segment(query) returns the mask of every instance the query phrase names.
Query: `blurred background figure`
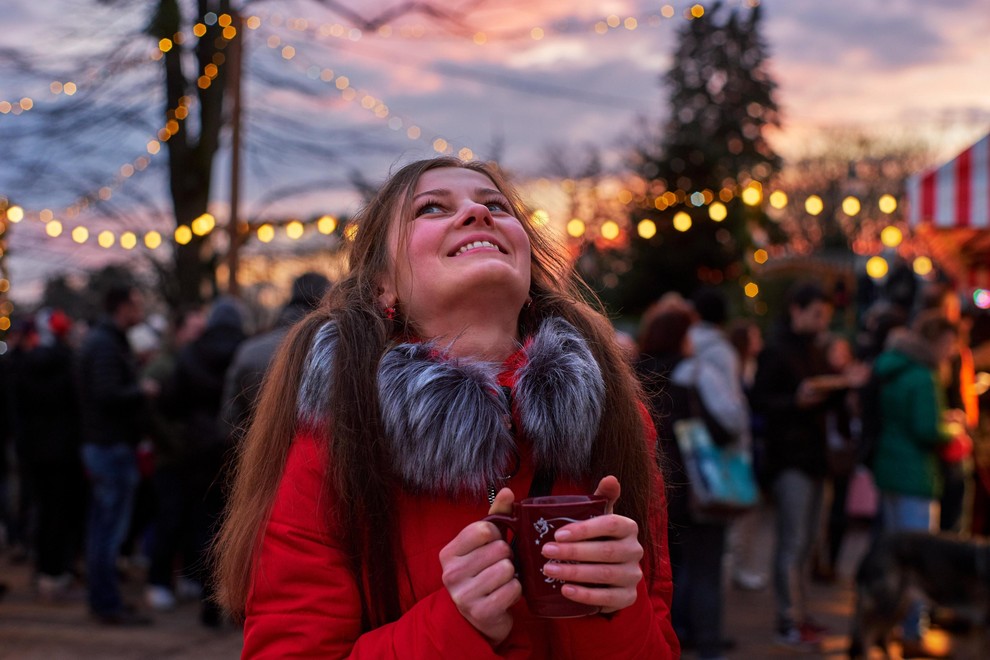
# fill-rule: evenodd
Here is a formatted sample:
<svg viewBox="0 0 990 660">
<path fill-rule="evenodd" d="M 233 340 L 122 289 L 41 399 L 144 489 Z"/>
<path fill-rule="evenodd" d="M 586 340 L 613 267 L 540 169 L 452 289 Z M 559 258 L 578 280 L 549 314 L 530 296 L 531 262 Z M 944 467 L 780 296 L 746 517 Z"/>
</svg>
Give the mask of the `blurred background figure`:
<svg viewBox="0 0 990 660">
<path fill-rule="evenodd" d="M 73 323 L 62 311 L 45 308 L 35 315 L 36 333 L 26 346 L 20 362 L 15 398 L 18 423 L 24 442 L 22 456 L 37 509 L 32 548 L 36 572 L 38 594 L 45 600 L 59 600 L 67 596 L 74 581 L 72 570 L 81 552 L 86 491 L 80 455 L 80 410 L 74 370 L 74 352 L 67 339 Z"/>
<path fill-rule="evenodd" d="M 86 553 L 88 599 L 91 611 L 99 622 L 112 625 L 137 625 L 151 623 L 149 619 L 124 603 L 119 588 L 116 561 L 130 524 L 135 493 L 139 479 L 136 448 L 143 435 L 147 418 L 147 400 L 160 392 L 157 383 L 140 379 L 136 362 L 125 333 L 144 319 L 144 298 L 134 286 L 115 286 L 108 290 L 104 299 L 105 316 L 87 335 L 80 351 L 79 370 L 83 440 L 82 455 L 91 490 Z"/>
<path fill-rule="evenodd" d="M 168 397 L 164 396 L 152 406 L 150 436 L 154 447 L 155 465 L 152 481 L 154 487 L 156 511 L 153 528 L 147 586 L 145 596 L 149 607 L 158 610 L 170 610 L 176 606 L 177 596 L 201 598 L 201 586 L 191 579 L 197 553 L 192 537 L 191 522 L 195 505 L 186 462 L 184 428 L 178 416 L 167 414 L 163 408 Z M 176 369 L 176 356 L 183 348 L 202 334 L 206 325 L 206 314 L 202 308 L 195 306 L 181 310 L 173 316 L 167 336 L 162 347 L 144 369 L 144 376 L 157 382 L 163 390 L 168 390 Z"/>
<path fill-rule="evenodd" d="M 696 356 L 690 332 L 696 318 L 689 306 L 664 304 L 659 313 L 647 314 L 640 333 L 641 357 L 636 368 L 647 389 L 661 448 L 660 455 L 668 482 L 669 547 L 674 584 L 674 592 L 671 611 L 673 624 L 683 649 L 696 649 L 700 658 L 721 658 L 726 648 L 733 645 L 722 637 L 723 613 L 722 570 L 727 524 L 725 520 L 699 519 L 690 506 L 690 484 L 672 428 L 677 421 L 698 416 L 700 405 L 720 430 L 720 434 L 742 439 L 748 435 L 748 411 L 734 396 L 733 385 L 714 364 Z M 720 340 L 709 333 L 707 347 Z"/>
<path fill-rule="evenodd" d="M 832 316 L 832 307 L 828 296 L 817 283 L 799 282 L 789 290 L 783 314 L 759 356 L 752 394 L 753 405 L 766 419 L 766 461 L 776 505 L 776 542 L 774 558 L 774 588 L 777 608 L 775 628 L 777 644 L 801 650 L 814 650 L 820 647 L 824 630 L 809 617 L 806 606 L 806 583 L 810 556 L 819 526 L 827 461 L 827 435 L 826 416 L 831 389 L 830 383 L 819 378 L 831 372 L 819 339 L 828 327 Z"/>
<path fill-rule="evenodd" d="M 25 355 L 38 344 L 38 336 L 33 318 L 20 318 L 15 321 L 6 336 L 7 350 L 0 361 L 0 376 L 3 380 L 5 447 L 4 455 L 0 462 L 6 466 L 0 482 L 4 489 L 0 494 L 5 536 L 5 543 L 10 549 L 10 560 L 15 563 L 26 562 L 29 558 L 31 539 L 34 535 L 35 515 L 34 489 L 31 483 L 31 473 L 24 458 L 29 443 L 23 432 L 18 411 L 18 385 L 23 369 L 22 365 Z"/>
<path fill-rule="evenodd" d="M 761 502 L 750 511 L 739 516 L 730 529 L 728 542 L 732 565 L 732 583 L 736 588 L 749 591 L 763 590 L 767 584 L 767 564 L 759 561 L 757 557 L 763 557 L 759 535 L 772 511 L 770 503 L 771 496 L 767 478 L 764 430 L 764 417 L 750 408 L 750 446 L 755 475 L 762 494 Z M 740 366 L 740 384 L 748 405 L 757 365 L 757 357 L 763 348 L 763 336 L 759 325 L 750 319 L 737 319 L 730 322 L 727 332 L 728 339 L 739 358 Z"/>
<path fill-rule="evenodd" d="M 249 421 L 264 376 L 279 344 L 284 338 L 290 327 L 315 308 L 332 284 L 325 276 L 310 272 L 301 275 L 293 281 L 290 300 L 281 311 L 274 328 L 249 339 L 239 346 L 227 372 L 224 382 L 222 416 L 226 431 L 232 440 L 238 440 Z"/>
<path fill-rule="evenodd" d="M 227 434 L 220 422 L 224 378 L 238 347 L 244 340 L 243 313 L 235 299 L 221 296 L 210 308 L 203 333 L 178 350 L 173 373 L 163 391 L 162 411 L 179 422 L 181 441 L 178 459 L 188 500 L 191 504 L 190 531 L 196 554 L 191 577 L 203 586 L 201 620 L 204 625 L 215 627 L 221 624 L 220 612 L 212 600 L 207 551 L 223 508 L 224 473 L 230 446 Z"/>
<path fill-rule="evenodd" d="M 939 364 L 940 380 L 944 389 L 946 408 L 958 411 L 954 413 L 969 434 L 979 427 L 979 401 L 976 393 L 974 359 L 970 344 L 970 336 L 973 320 L 971 314 L 963 315 L 960 298 L 953 289 L 940 283 L 934 283 L 922 290 L 919 316 L 929 313 L 938 314 L 946 319 L 956 327 L 957 340 L 953 354 Z M 971 528 L 974 469 L 971 455 L 952 455 L 946 454 L 940 457 L 940 466 L 943 486 L 940 499 L 939 530 L 968 535 Z"/>
<path fill-rule="evenodd" d="M 854 358 L 852 346 L 848 339 L 838 334 L 829 334 L 822 337 L 829 370 L 833 375 L 856 374 L 849 387 L 836 389 L 831 396 L 831 404 L 826 413 L 827 445 L 827 471 L 824 495 L 824 526 L 813 557 L 812 577 L 818 582 L 831 583 L 837 579 L 836 571 L 843 541 L 849 522 L 846 508 L 850 478 L 859 456 L 859 442 L 858 389 L 852 385 L 866 380 L 868 369 Z"/>
<path fill-rule="evenodd" d="M 959 416 L 947 413 L 944 389 L 939 377 L 939 367 L 953 355 L 957 339 L 957 327 L 936 310 L 918 315 L 909 330 L 897 330 L 890 335 L 887 349 L 874 362 L 874 371 L 880 381 L 880 405 L 883 422 L 873 464 L 876 483 L 881 492 L 882 520 L 883 530 L 889 532 L 907 530 L 935 532 L 939 527 L 939 501 L 943 485 L 939 454 L 940 448 L 948 444 L 953 435 L 950 423 L 959 423 Z M 927 617 L 923 602 L 915 599 L 910 606 L 908 614 L 902 625 L 905 658 L 930 653 L 934 651 L 923 648 Z"/>
</svg>

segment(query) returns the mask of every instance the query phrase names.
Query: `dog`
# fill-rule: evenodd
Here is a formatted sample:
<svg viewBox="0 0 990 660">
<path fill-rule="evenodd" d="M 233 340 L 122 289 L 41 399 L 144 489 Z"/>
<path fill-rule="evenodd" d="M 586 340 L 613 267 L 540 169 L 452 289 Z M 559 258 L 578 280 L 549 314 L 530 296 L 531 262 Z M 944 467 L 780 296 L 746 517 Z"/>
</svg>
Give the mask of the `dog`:
<svg viewBox="0 0 990 660">
<path fill-rule="evenodd" d="M 851 629 L 850 659 L 867 657 L 874 646 L 880 646 L 887 655 L 892 630 L 903 620 L 910 602 L 919 596 L 934 604 L 951 608 L 982 626 L 985 632 L 990 620 L 990 543 L 984 539 L 964 539 L 954 535 L 903 531 L 882 535 L 861 562 L 856 575 L 856 606 Z M 987 645 L 988 640 L 985 636 L 982 644 Z"/>
</svg>

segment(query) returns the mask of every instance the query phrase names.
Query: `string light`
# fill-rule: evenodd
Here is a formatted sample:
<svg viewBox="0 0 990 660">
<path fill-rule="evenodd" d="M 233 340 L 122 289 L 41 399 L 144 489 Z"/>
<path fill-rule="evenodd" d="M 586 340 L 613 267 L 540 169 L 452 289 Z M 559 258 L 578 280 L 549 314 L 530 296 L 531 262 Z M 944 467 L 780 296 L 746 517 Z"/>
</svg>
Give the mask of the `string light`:
<svg viewBox="0 0 990 660">
<path fill-rule="evenodd" d="M 560 20 L 548 25 L 535 25 L 527 27 L 480 31 L 472 33 L 469 37 L 474 44 L 482 46 L 498 41 L 529 40 L 539 41 L 551 35 L 568 35 L 586 33 L 604 35 L 613 30 L 633 31 L 644 25 L 659 27 L 663 22 L 677 17 L 673 5 L 665 4 L 658 13 L 621 17 L 615 14 L 585 23 L 576 23 L 572 20 Z M 336 23 L 320 23 L 304 18 L 285 18 L 279 14 L 250 15 L 244 23 L 252 30 L 259 29 L 265 21 L 274 28 L 286 27 L 291 30 L 311 33 L 324 38 L 328 37 L 353 42 L 359 41 L 367 35 L 389 40 L 451 40 L 451 33 L 446 30 L 429 29 L 421 25 L 406 25 L 397 27 L 390 24 L 381 25 L 373 33 Z M 703 17 L 706 11 L 704 5 L 699 3 L 685 10 L 681 18 L 695 20 Z M 205 34 L 205 26 L 201 29 Z"/>
<path fill-rule="evenodd" d="M 653 238 L 657 232 L 657 226 L 652 220 L 644 219 L 637 224 L 637 232 L 640 237 L 646 240 Z"/>
<path fill-rule="evenodd" d="M 312 80 L 318 80 L 335 87 L 339 92 L 343 100 L 350 102 L 360 99 L 359 107 L 379 119 L 387 122 L 388 127 L 395 131 L 406 129 L 405 134 L 408 139 L 416 141 L 422 140 L 430 144 L 431 148 L 439 154 L 456 153 L 463 160 L 471 160 L 474 156 L 474 150 L 467 146 L 457 147 L 446 138 L 433 132 L 425 134 L 418 123 L 407 117 L 393 113 L 383 99 L 365 90 L 355 88 L 350 77 L 328 67 L 320 66 L 300 54 L 299 50 L 277 35 L 270 35 L 266 43 L 269 49 L 279 51 L 281 60 L 298 67 L 299 71 Z"/>
</svg>

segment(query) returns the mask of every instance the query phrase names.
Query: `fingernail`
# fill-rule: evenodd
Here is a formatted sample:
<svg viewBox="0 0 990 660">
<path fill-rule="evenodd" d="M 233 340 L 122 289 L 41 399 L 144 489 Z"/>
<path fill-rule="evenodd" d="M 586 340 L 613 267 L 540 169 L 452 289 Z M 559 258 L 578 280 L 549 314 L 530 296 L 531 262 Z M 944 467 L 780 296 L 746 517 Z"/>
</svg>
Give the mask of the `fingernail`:
<svg viewBox="0 0 990 660">
<path fill-rule="evenodd" d="M 577 594 L 577 589 L 570 585 L 564 585 L 561 590 L 562 594 L 569 596 L 573 596 Z"/>
<path fill-rule="evenodd" d="M 556 532 L 554 536 L 555 540 L 560 541 L 565 541 L 572 536 L 571 530 L 563 529 Z"/>
<path fill-rule="evenodd" d="M 553 557 L 557 555 L 559 551 L 559 547 L 553 543 L 548 543 L 543 547 L 542 554 L 548 557 Z"/>
<path fill-rule="evenodd" d="M 548 563 L 544 565 L 542 570 L 546 575 L 551 576 L 555 576 L 559 574 L 560 570 L 559 564 L 553 563 Z"/>
</svg>

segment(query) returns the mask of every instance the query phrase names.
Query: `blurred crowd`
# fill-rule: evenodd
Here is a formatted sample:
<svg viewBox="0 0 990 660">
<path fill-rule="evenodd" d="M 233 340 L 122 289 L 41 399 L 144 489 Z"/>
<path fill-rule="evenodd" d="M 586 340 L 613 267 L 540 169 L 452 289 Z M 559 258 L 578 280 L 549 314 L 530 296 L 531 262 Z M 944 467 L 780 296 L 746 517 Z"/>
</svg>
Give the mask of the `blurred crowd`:
<svg viewBox="0 0 990 660">
<path fill-rule="evenodd" d="M 718 289 L 701 289 L 688 298 L 668 292 L 644 314 L 637 338 L 620 334 L 642 379 L 656 427 L 668 492 L 670 553 L 674 574 L 673 619 L 683 646 L 704 658 L 722 658 L 734 645 L 722 635 L 724 585 L 751 590 L 772 588 L 776 605 L 773 633 L 780 644 L 814 650 L 826 631 L 807 614 L 805 590 L 808 580 L 832 581 L 849 523 L 867 520 L 876 534 L 895 529 L 943 530 L 962 536 L 987 534 L 990 523 L 987 396 L 978 372 L 987 370 L 988 320 L 945 285 L 934 284 L 899 299 L 882 298 L 870 305 L 855 329 L 833 311 L 849 303 L 843 286 L 827 292 L 819 283 L 799 282 L 780 300 L 781 315 L 768 325 L 732 313 L 730 303 Z M 236 299 L 220 298 L 205 306 L 179 310 L 166 322 L 146 315 L 142 290 L 125 286 L 107 291 L 103 317 L 89 328 L 50 308 L 17 322 L 7 334 L 7 352 L 0 357 L 0 431 L 6 445 L 0 453 L 0 540 L 13 559 L 32 562 L 38 598 L 55 601 L 83 594 L 95 619 L 110 626 L 150 624 L 149 611 L 172 609 L 182 599 L 200 599 L 202 624 L 217 627 L 222 618 L 210 598 L 208 551 L 223 506 L 225 474 L 269 363 L 286 330 L 316 305 L 330 285 L 324 276 L 309 273 L 295 280 L 290 297 L 272 328 L 248 338 L 244 310 Z M 760 505 L 724 517 L 703 513 L 692 502 L 690 482 L 673 429 L 677 421 L 698 416 L 700 411 L 716 433 L 749 454 L 762 494 Z M 125 603 L 119 586 L 122 562 L 140 563 L 145 581 L 145 603 Z M 759 565 L 758 532 L 769 518 L 776 532 L 770 564 Z M 920 603 L 904 626 L 905 643 L 919 642 L 925 617 Z"/>
<path fill-rule="evenodd" d="M 308 273 L 294 280 L 290 297 L 272 328 L 248 338 L 246 311 L 236 299 L 222 297 L 205 306 L 180 309 L 169 319 L 147 315 L 144 294 L 137 286 L 115 286 L 104 294 L 104 316 L 87 328 L 58 310 L 42 309 L 31 318 L 19 320 L 6 335 L 7 350 L 0 359 L 0 431 L 4 442 L 0 456 L 0 540 L 14 561 L 31 561 L 38 598 L 53 602 L 84 597 L 95 620 L 108 625 L 146 625 L 153 621 L 148 611 L 173 609 L 179 600 L 201 600 L 201 623 L 212 628 L 220 625 L 223 617 L 211 599 L 209 548 L 224 505 L 225 474 L 269 362 L 288 327 L 316 306 L 330 284 L 324 276 Z M 145 603 L 128 603 L 121 595 L 120 581 L 136 567 L 146 581 Z"/>
<path fill-rule="evenodd" d="M 867 522 L 874 537 L 897 530 L 952 533 L 961 538 L 987 533 L 990 478 L 987 387 L 987 358 L 990 342 L 987 314 L 962 299 L 943 282 L 876 299 L 862 314 L 861 328 L 844 327 L 844 315 L 833 314 L 850 303 L 844 286 L 828 291 L 818 282 L 798 282 L 785 294 L 779 317 L 765 328 L 750 319 L 732 317 L 728 302 L 718 289 L 700 289 L 689 299 L 673 293 L 664 294 L 643 317 L 634 356 L 649 396 L 668 484 L 670 554 L 674 579 L 673 622 L 684 649 L 694 649 L 701 658 L 722 658 L 735 644 L 722 636 L 724 584 L 751 590 L 772 587 L 775 602 L 774 641 L 795 650 L 820 651 L 827 630 L 809 615 L 806 594 L 808 581 L 834 582 L 843 540 L 851 521 Z M 716 512 L 698 506 L 676 433 L 679 420 L 702 418 L 716 444 L 748 450 L 763 496 L 761 504 L 746 511 Z M 923 646 L 927 618 L 922 600 L 912 604 L 902 627 L 903 657 L 935 654 Z M 755 565 L 756 532 L 767 517 L 776 532 L 770 565 Z M 723 578 L 723 566 L 729 566 L 732 574 Z"/>
</svg>

